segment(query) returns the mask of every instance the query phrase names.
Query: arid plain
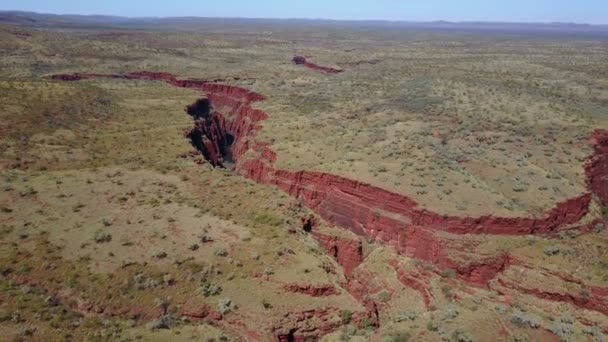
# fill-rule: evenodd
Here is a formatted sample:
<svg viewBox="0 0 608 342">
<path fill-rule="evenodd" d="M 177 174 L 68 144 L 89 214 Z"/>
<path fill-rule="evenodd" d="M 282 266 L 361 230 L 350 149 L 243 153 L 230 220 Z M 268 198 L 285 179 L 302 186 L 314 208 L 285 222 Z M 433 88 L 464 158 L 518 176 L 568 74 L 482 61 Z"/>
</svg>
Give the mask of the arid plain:
<svg viewBox="0 0 608 342">
<path fill-rule="evenodd" d="M 608 333 L 608 50 L 608 34 L 582 33 L 565 36 L 549 32 L 415 28 L 328 22 L 186 19 L 137 21 L 0 13 L 0 335 L 10 340 L 191 340 L 514 341 L 604 341 Z"/>
</svg>

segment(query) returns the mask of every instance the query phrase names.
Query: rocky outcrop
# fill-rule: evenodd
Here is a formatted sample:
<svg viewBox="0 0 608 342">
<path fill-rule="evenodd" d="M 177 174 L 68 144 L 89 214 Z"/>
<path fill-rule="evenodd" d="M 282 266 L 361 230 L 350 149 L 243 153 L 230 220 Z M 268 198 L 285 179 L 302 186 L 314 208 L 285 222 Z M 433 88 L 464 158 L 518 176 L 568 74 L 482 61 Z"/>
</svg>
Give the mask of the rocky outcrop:
<svg viewBox="0 0 608 342">
<path fill-rule="evenodd" d="M 502 288 L 508 289 L 508 291 L 515 291 L 536 297 L 542 299 L 550 301 L 565 302 L 578 307 L 585 309 L 599 312 L 608 316 L 608 288 L 603 288 L 592 286 L 582 286 L 578 285 L 580 291 L 576 292 L 571 289 L 562 291 L 553 291 L 524 285 L 521 283 L 502 278 L 497 280 L 497 287 L 495 284 L 495 289 L 499 292 L 503 292 Z"/>
<path fill-rule="evenodd" d="M 277 341 L 284 342 L 318 340 L 321 337 L 333 332 L 346 323 L 341 316 L 342 311 L 335 308 L 325 308 L 289 313 L 284 316 L 276 326 L 272 329 Z M 355 312 L 350 319 L 350 322 L 361 328 L 365 328 L 364 324 L 369 324 L 369 318 L 366 312 Z"/>
<path fill-rule="evenodd" d="M 431 276 L 425 273 L 424 274 L 419 272 L 413 273 L 408 273 L 403 270 L 399 265 L 397 261 L 393 261 L 389 264 L 394 270 L 398 280 L 405 286 L 412 289 L 416 290 L 420 295 L 426 307 L 430 308 L 433 298 L 434 300 L 433 294 L 428 290 L 431 288 L 430 284 L 430 280 Z"/>
<path fill-rule="evenodd" d="M 454 271 L 456 276 L 470 285 L 479 286 L 487 286 L 488 282 L 502 272 L 512 262 L 510 256 L 506 254 L 479 258 L 465 262 L 461 261 L 456 261 L 452 256 L 455 252 L 459 252 L 466 247 L 459 244 L 453 245 L 437 237 L 433 230 L 417 227 L 408 230 L 404 245 L 397 249 L 400 253 L 409 257 L 430 262 L 436 265 L 441 269 L 450 269 Z"/>
<path fill-rule="evenodd" d="M 332 256 L 342 267 L 344 272 L 348 276 L 357 267 L 363 262 L 363 252 L 361 239 L 351 239 L 330 235 L 323 234 L 316 231 L 313 231 L 313 236 L 317 239 L 328 255 Z"/>
<path fill-rule="evenodd" d="M 492 234 L 515 235 L 551 233 L 562 227 L 576 223 L 588 213 L 588 207 L 592 197 L 590 192 L 558 204 L 541 218 L 508 218 L 489 216 L 474 218 L 442 215 L 419 208 L 417 202 L 407 197 L 367 184 L 330 174 L 306 171 L 294 172 L 272 169 L 271 161 L 255 160 L 244 162 L 239 169 L 242 174 L 267 184 L 273 184 L 295 197 L 303 200 L 307 206 L 314 210 L 324 219 L 361 235 L 370 236 L 382 241 L 396 243 L 408 227 L 419 226 L 460 234 Z"/>
<path fill-rule="evenodd" d="M 305 294 L 314 297 L 321 297 L 330 296 L 338 294 L 337 289 L 333 285 L 329 284 L 318 285 L 310 284 L 304 284 L 295 283 L 291 284 L 288 284 L 283 287 L 286 291 L 296 293 Z"/>
<path fill-rule="evenodd" d="M 203 303 L 199 303 L 195 300 L 191 300 L 193 301 L 188 301 L 181 306 L 180 311 L 180 315 L 188 318 L 194 320 L 205 320 L 211 322 L 217 322 L 223 320 L 223 315 L 219 312 L 215 310 L 211 309 L 210 305 Z"/>
<path fill-rule="evenodd" d="M 335 74 L 343 72 L 343 70 L 329 67 L 323 67 L 308 61 L 305 57 L 301 56 L 296 56 L 291 60 L 297 65 L 301 65 L 313 70 L 315 70 L 325 74 Z"/>
</svg>

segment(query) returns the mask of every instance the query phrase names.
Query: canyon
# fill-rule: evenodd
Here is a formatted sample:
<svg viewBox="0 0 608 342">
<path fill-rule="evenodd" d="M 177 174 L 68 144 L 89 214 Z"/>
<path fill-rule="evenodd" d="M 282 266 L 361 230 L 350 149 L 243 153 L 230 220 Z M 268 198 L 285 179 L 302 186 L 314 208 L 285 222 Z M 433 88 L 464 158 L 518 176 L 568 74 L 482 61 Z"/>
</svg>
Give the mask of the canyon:
<svg viewBox="0 0 608 342">
<path fill-rule="evenodd" d="M 292 196 L 301 200 L 325 220 L 360 235 L 370 237 L 395 247 L 399 251 L 405 251 L 408 228 L 421 228 L 444 231 L 455 234 L 487 234 L 510 235 L 548 234 L 567 229 L 584 228 L 601 221 L 602 217 L 595 217 L 592 223 L 576 225 L 589 214 L 589 206 L 595 195 L 603 203 L 608 202 L 608 130 L 599 129 L 593 132 L 592 143 L 594 151 L 585 164 L 585 170 L 588 192 L 557 204 L 554 208 L 537 218 L 525 217 L 496 217 L 491 215 L 479 217 L 460 217 L 443 215 L 420 208 L 414 199 L 372 185 L 330 174 L 311 171 L 294 172 L 274 168 L 276 153 L 270 149 L 268 143 L 256 141 L 255 137 L 268 114 L 253 107 L 253 103 L 264 100 L 265 96 L 237 87 L 204 80 L 179 80 L 171 74 L 154 72 L 135 72 L 124 75 L 75 74 L 51 76 L 55 80 L 73 81 L 101 77 L 163 81 L 173 86 L 199 90 L 208 96 L 186 107 L 186 112 L 194 119 L 194 127 L 185 133 L 195 148 L 214 166 L 222 166 L 227 154 L 235 162 L 234 171 L 258 182 L 276 186 Z"/>
<path fill-rule="evenodd" d="M 608 47 L 601 33 L 564 27 L 556 32 L 521 26 L 521 31 L 419 27 L 348 21 L 173 18 L 145 19 L 57 16 L 16 13 L 1 25 L 0 117 L 0 335 L 10 340 L 296 341 L 604 341 L 608 335 L 608 129 L 606 93 Z"/>
<path fill-rule="evenodd" d="M 133 80 L 163 81 L 173 86 L 200 91 L 207 96 L 187 106 L 185 112 L 192 117 L 193 126 L 184 133 L 192 145 L 212 166 L 230 168 L 236 173 L 260 183 L 275 186 L 300 201 L 327 222 L 353 233 L 360 238 L 346 238 L 328 235 L 315 231 L 315 220 L 303 218 L 303 229 L 311 232 L 324 250 L 342 266 L 346 279 L 344 287 L 368 309 L 365 318 L 377 323 L 377 303 L 365 299 L 367 289 L 366 280 L 351 274 L 365 259 L 361 240 L 366 239 L 391 248 L 399 254 L 434 264 L 438 269 L 453 269 L 460 280 L 471 286 L 483 288 L 506 288 L 553 301 L 563 301 L 579 307 L 608 314 L 607 306 L 608 288 L 595 288 L 592 292 L 595 304 L 575 296 L 557 293 L 549 293 L 515 284 L 499 277 L 510 266 L 523 264 L 506 254 L 466 261 L 457 261 L 450 255 L 464 246 L 444 241 L 439 234 L 462 235 L 494 235 L 509 236 L 536 235 L 551 236 L 567 230 L 588 231 L 604 222 L 602 215 L 591 208 L 593 203 L 608 204 L 608 130 L 594 130 L 591 140 L 593 153 L 584 164 L 587 192 L 557 204 L 554 208 L 536 217 L 498 217 L 490 215 L 479 217 L 462 217 L 443 215 L 422 208 L 410 197 L 355 180 L 321 172 L 280 170 L 275 167 L 277 156 L 268 143 L 255 139 L 269 113 L 254 107 L 254 103 L 265 100 L 265 96 L 241 87 L 222 84 L 222 80 L 179 79 L 171 74 L 145 71 L 118 75 L 88 74 L 64 74 L 51 76 L 54 80 L 75 81 L 100 77 Z M 429 276 L 414 276 L 406 274 L 393 262 L 392 266 L 402 284 L 418 291 L 427 306 L 431 305 L 432 296 L 427 290 L 424 278 Z M 318 288 L 308 285 L 291 284 L 286 286 L 285 290 L 317 296 L 329 296 L 336 292 L 332 287 Z M 337 73 L 342 71 L 318 66 L 299 56 L 294 58 L 294 62 L 327 74 Z M 280 340 L 297 340 L 311 335 L 311 331 L 277 332 Z M 326 334 L 339 326 L 332 323 L 314 330 L 314 334 Z M 328 312 L 301 313 L 323 318 Z"/>
</svg>

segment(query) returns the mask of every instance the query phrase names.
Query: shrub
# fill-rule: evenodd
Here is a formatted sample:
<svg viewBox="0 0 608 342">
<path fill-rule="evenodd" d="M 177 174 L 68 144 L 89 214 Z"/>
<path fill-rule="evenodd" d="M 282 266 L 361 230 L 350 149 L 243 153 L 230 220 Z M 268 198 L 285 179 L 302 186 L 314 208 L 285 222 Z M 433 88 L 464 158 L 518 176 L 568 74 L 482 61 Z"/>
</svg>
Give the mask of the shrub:
<svg viewBox="0 0 608 342">
<path fill-rule="evenodd" d="M 345 324 L 349 324 L 351 321 L 353 314 L 350 310 L 343 310 L 341 313 L 341 318 L 343 323 Z"/>
<path fill-rule="evenodd" d="M 453 295 L 452 290 L 450 286 L 446 284 L 446 285 L 441 286 L 441 290 L 446 299 L 451 300 L 453 299 Z"/>
<path fill-rule="evenodd" d="M 511 320 L 512 323 L 522 327 L 529 327 L 535 329 L 539 328 L 541 326 L 541 322 L 538 316 L 532 314 L 528 314 L 518 311 L 512 315 Z"/>
<path fill-rule="evenodd" d="M 563 340 L 568 340 L 569 335 L 571 335 L 573 331 L 573 327 L 572 324 L 563 323 L 557 322 L 553 322 L 549 328 L 550 331 L 559 337 Z"/>
<path fill-rule="evenodd" d="M 222 291 L 222 289 L 220 286 L 206 282 L 205 282 L 201 285 L 200 289 L 201 293 L 206 297 L 219 295 Z"/>
<path fill-rule="evenodd" d="M 378 299 L 382 302 L 387 302 L 391 299 L 391 295 L 386 291 L 382 291 L 382 292 L 378 294 Z"/>
<path fill-rule="evenodd" d="M 390 333 L 387 337 L 387 341 L 394 342 L 407 342 L 411 339 L 411 335 L 407 332 L 403 332 L 399 331 L 400 332 L 396 332 Z"/>
<path fill-rule="evenodd" d="M 236 307 L 230 298 L 223 298 L 218 301 L 218 308 L 219 312 L 223 315 L 227 314 L 236 309 Z"/>
<path fill-rule="evenodd" d="M 98 243 L 110 242 L 112 239 L 112 238 L 111 234 L 103 231 L 103 230 L 100 229 L 95 232 L 94 237 L 95 242 Z"/>
<path fill-rule="evenodd" d="M 170 329 L 175 326 L 175 323 L 172 317 L 168 315 L 165 315 L 150 323 L 149 326 L 151 330 Z"/>
<path fill-rule="evenodd" d="M 450 269 L 446 269 L 442 271 L 441 276 L 441 277 L 446 278 L 454 278 L 456 276 L 456 272 L 454 270 Z"/>
<path fill-rule="evenodd" d="M 460 329 L 456 329 L 453 333 L 451 337 L 451 340 L 455 342 L 473 342 L 473 340 L 467 333 Z"/>
<path fill-rule="evenodd" d="M 166 252 L 161 251 L 156 253 L 152 256 L 158 259 L 163 259 L 167 257 L 168 256 Z"/>
<path fill-rule="evenodd" d="M 459 311 L 454 307 L 448 307 L 443 313 L 442 320 L 451 320 L 455 318 L 459 315 Z"/>
<path fill-rule="evenodd" d="M 548 256 L 552 256 L 560 253 L 560 248 L 557 246 L 548 246 L 544 248 L 544 254 Z"/>
<path fill-rule="evenodd" d="M 293 250 L 285 246 L 281 246 L 276 250 L 276 254 L 279 256 L 283 256 L 287 254 L 291 254 L 294 255 L 295 253 Z"/>
<path fill-rule="evenodd" d="M 200 235 L 199 234 L 199 238 L 202 243 L 206 243 L 214 241 L 213 240 L 213 238 L 206 232 Z"/>
<path fill-rule="evenodd" d="M 216 256 L 225 257 L 228 255 L 228 251 L 224 248 L 220 248 L 216 250 L 215 251 L 214 253 Z"/>
</svg>

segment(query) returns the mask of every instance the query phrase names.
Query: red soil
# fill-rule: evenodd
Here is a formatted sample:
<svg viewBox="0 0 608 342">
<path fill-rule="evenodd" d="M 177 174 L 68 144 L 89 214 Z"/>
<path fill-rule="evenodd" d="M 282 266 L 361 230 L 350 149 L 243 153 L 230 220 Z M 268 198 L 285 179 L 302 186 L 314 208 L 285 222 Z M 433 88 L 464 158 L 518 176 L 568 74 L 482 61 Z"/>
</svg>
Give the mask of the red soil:
<svg viewBox="0 0 608 342">
<path fill-rule="evenodd" d="M 296 56 L 291 60 L 297 65 L 302 65 L 313 70 L 320 71 L 321 73 L 328 74 L 335 74 L 343 72 L 343 70 L 329 67 L 325 67 L 309 62 L 305 57 L 301 56 Z"/>
</svg>

